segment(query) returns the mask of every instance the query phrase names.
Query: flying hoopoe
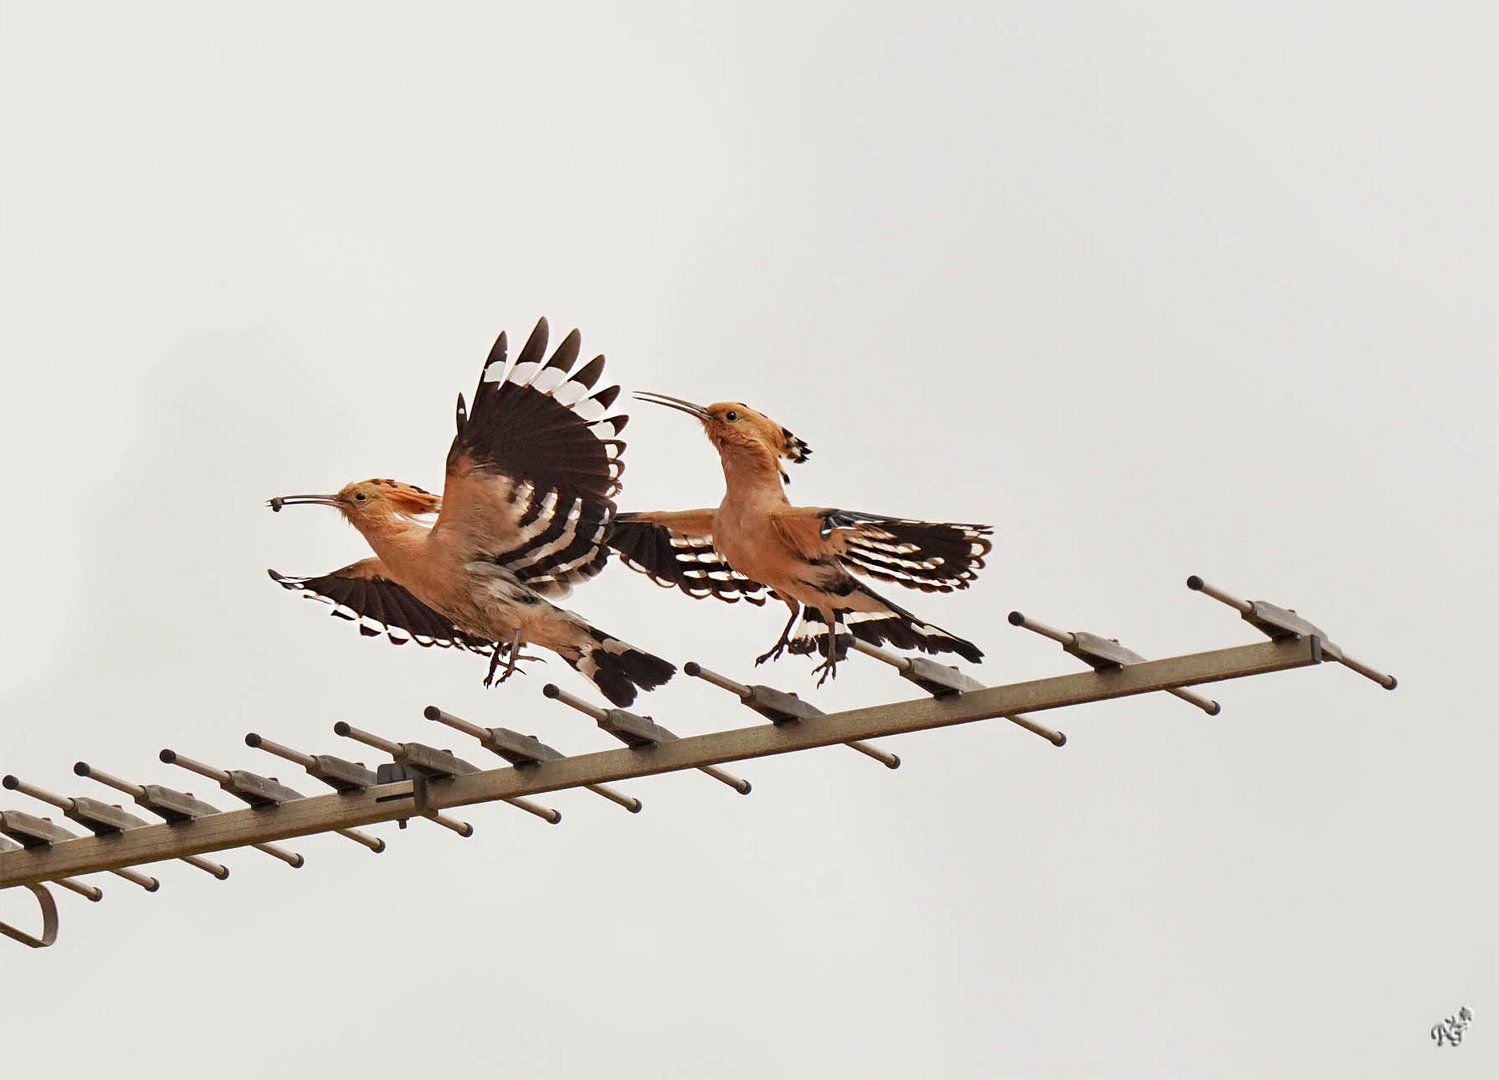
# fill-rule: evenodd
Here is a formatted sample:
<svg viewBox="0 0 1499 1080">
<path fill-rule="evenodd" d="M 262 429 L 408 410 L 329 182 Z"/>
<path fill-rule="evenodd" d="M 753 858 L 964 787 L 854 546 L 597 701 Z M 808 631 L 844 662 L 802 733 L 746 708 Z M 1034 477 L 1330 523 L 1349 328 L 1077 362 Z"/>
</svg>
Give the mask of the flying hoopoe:
<svg viewBox="0 0 1499 1080">
<path fill-rule="evenodd" d="M 297 495 L 271 499 L 272 511 L 296 503 L 334 506 L 364 537 L 376 554 L 321 577 L 291 578 L 269 571 L 278 584 L 333 604 L 333 614 L 359 622 L 361 634 L 427 646 L 459 647 L 491 656 L 486 686 L 492 685 L 502 655 L 509 657 L 499 682 L 512 675 L 525 643 L 546 647 L 590 679 L 609 700 L 622 708 L 634 702 L 637 688 L 652 690 L 674 675 L 674 665 L 597 629 L 580 616 L 548 601 L 601 570 L 623 466 L 620 434 L 628 417 L 606 414 L 620 391 L 616 385 L 589 394 L 605 367 L 602 354 L 575 371 L 581 336 L 574 329 L 544 364 L 549 328 L 542 318 L 512 366 L 507 367 L 507 338 L 501 332 L 484 366 L 471 413 L 458 396 L 457 433 L 448 452 L 443 497 L 388 478 L 351 483 L 333 495 Z M 431 527 L 416 519 L 437 513 Z"/>
<path fill-rule="evenodd" d="M 860 640 L 935 653 L 954 652 L 975 663 L 984 655 L 975 645 L 923 621 L 875 592 L 852 575 L 863 574 L 929 592 L 967 588 L 991 549 L 988 526 L 914 521 L 829 508 L 791 506 L 782 487 L 789 479 L 779 459 L 802 462 L 812 453 L 806 442 L 743 403 L 717 403 L 706 407 L 666 395 L 638 393 L 637 398 L 687 413 L 700 421 L 721 459 L 727 490 L 717 509 L 622 514 L 616 517 L 609 543 L 625 562 L 664 585 L 677 587 L 692 596 L 764 604 L 764 588 L 788 606 L 791 614 L 778 640 L 755 664 L 778 658 L 788 647 L 794 652 L 811 651 L 810 631 L 790 632 L 800 614 L 806 624 L 823 623 L 819 685 L 836 671 L 841 626 Z"/>
</svg>

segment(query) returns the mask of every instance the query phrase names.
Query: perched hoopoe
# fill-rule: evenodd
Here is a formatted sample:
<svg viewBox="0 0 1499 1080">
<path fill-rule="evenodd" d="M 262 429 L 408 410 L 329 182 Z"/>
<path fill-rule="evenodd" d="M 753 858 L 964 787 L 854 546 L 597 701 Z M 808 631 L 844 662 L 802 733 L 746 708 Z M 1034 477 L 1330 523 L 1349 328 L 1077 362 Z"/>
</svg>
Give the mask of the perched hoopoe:
<svg viewBox="0 0 1499 1080">
<path fill-rule="evenodd" d="M 663 585 L 676 586 L 693 596 L 764 604 L 764 588 L 790 608 L 790 616 L 776 644 L 755 663 L 777 658 L 789 647 L 793 652 L 810 651 L 814 645 L 806 630 L 791 634 L 800 613 L 805 623 L 822 623 L 820 683 L 836 672 L 841 626 L 863 641 L 933 653 L 954 652 L 975 663 L 984 655 L 976 646 L 926 622 L 887 600 L 852 575 L 864 574 L 924 591 L 964 589 L 982 567 L 990 547 L 988 526 L 895 519 L 823 507 L 793 507 L 782 488 L 789 480 L 778 459 L 802 462 L 812 453 L 806 443 L 760 413 L 738 402 L 702 406 L 665 395 L 640 393 L 638 398 L 685 412 L 701 421 L 722 462 L 727 491 L 717 509 L 621 514 L 616 519 L 609 543 L 625 561 Z"/>
<path fill-rule="evenodd" d="M 572 371 L 580 353 L 580 335 L 574 329 L 543 364 L 549 329 L 542 318 L 511 368 L 506 366 L 507 336 L 501 332 L 487 360 L 469 413 L 459 395 L 456 434 L 447 457 L 443 497 L 387 478 L 351 483 L 335 494 L 272 498 L 270 508 L 306 503 L 333 506 L 366 538 L 375 555 L 321 577 L 294 579 L 269 571 L 276 582 L 333 604 L 333 614 L 359 622 L 361 633 L 424 646 L 459 647 L 491 656 L 486 686 L 492 684 L 501 656 L 509 655 L 499 682 L 511 675 L 526 643 L 548 648 L 586 676 L 617 706 L 629 706 L 640 688 L 651 690 L 671 678 L 675 666 L 593 627 L 581 617 L 548 601 L 601 570 L 623 466 L 619 436 L 628 417 L 606 415 L 619 392 L 617 385 L 589 394 L 604 369 L 603 355 Z M 434 512 L 439 516 L 430 527 L 415 519 Z"/>
</svg>

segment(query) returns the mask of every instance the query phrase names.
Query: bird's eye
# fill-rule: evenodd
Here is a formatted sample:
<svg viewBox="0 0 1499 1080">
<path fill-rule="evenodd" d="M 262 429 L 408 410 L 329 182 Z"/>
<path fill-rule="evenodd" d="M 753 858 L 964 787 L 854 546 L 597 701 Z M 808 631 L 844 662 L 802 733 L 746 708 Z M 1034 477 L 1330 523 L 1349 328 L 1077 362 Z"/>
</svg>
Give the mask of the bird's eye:
<svg viewBox="0 0 1499 1080">
<path fill-rule="evenodd" d="M 365 493 L 361 492 L 355 493 L 355 501 L 365 501 L 367 497 Z"/>
<path fill-rule="evenodd" d="M 729 410 L 724 415 L 725 419 L 730 422 L 738 421 L 739 416 L 735 410 Z"/>
</svg>

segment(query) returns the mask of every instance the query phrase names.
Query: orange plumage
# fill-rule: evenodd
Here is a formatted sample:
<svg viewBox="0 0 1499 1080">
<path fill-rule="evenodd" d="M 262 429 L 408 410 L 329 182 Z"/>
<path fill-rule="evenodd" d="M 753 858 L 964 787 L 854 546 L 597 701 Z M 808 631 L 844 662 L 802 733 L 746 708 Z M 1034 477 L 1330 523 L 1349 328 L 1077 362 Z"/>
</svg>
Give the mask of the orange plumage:
<svg viewBox="0 0 1499 1080">
<path fill-rule="evenodd" d="M 483 369 L 471 412 L 459 397 L 458 431 L 449 450 L 443 497 L 395 480 L 373 480 L 349 484 L 336 494 L 273 498 L 271 507 L 313 503 L 334 507 L 363 535 L 376 555 L 318 578 L 288 578 L 270 571 L 281 585 L 321 598 L 371 636 L 470 649 L 490 655 L 489 685 L 503 656 L 509 657 L 500 682 L 512 673 L 526 643 L 550 649 L 589 678 L 618 706 L 632 704 L 638 688 L 651 689 L 671 678 L 675 666 L 597 629 L 584 618 L 549 601 L 601 569 L 622 468 L 620 433 L 627 417 L 608 414 L 619 387 L 590 392 L 604 369 L 602 355 L 576 368 L 581 341 L 575 329 L 544 363 L 548 332 L 543 318 L 513 364 L 508 364 L 506 335 L 500 335 Z M 439 515 L 430 526 L 417 519 L 433 513 Z"/>
<path fill-rule="evenodd" d="M 988 526 L 914 521 L 820 507 L 794 507 L 786 497 L 783 461 L 802 462 L 812 453 L 806 443 L 764 415 L 738 402 L 722 402 L 706 406 L 658 394 L 637 394 L 642 399 L 696 416 L 719 455 L 725 478 L 725 495 L 717 508 L 620 514 L 609 543 L 628 564 L 692 595 L 763 603 L 765 589 L 788 606 L 791 615 L 776 644 L 755 662 L 777 658 L 789 646 L 794 651 L 810 650 L 814 643 L 808 632 L 790 635 L 798 616 L 826 627 L 817 645 L 825 655 L 819 682 L 836 672 L 841 628 L 867 642 L 938 653 L 952 651 L 976 663 L 983 655 L 974 644 L 929 624 L 881 596 L 853 575 L 868 575 L 925 591 L 964 589 L 976 575 L 990 549 Z"/>
</svg>

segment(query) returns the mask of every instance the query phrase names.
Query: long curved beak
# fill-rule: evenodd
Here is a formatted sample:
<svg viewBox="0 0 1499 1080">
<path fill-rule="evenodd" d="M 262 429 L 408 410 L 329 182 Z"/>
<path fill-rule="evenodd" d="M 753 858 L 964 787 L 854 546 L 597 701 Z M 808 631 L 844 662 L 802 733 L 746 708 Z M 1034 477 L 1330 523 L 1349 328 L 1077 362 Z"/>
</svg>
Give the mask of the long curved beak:
<svg viewBox="0 0 1499 1080">
<path fill-rule="evenodd" d="M 285 505 L 325 505 L 337 508 L 341 505 L 335 495 L 293 495 L 273 498 L 266 504 L 275 512 L 279 512 Z"/>
<path fill-rule="evenodd" d="M 646 402 L 663 406 L 687 413 L 700 420 L 707 421 L 712 419 L 711 415 L 701 406 L 686 400 L 652 392 L 634 392 L 633 397 Z"/>
</svg>

